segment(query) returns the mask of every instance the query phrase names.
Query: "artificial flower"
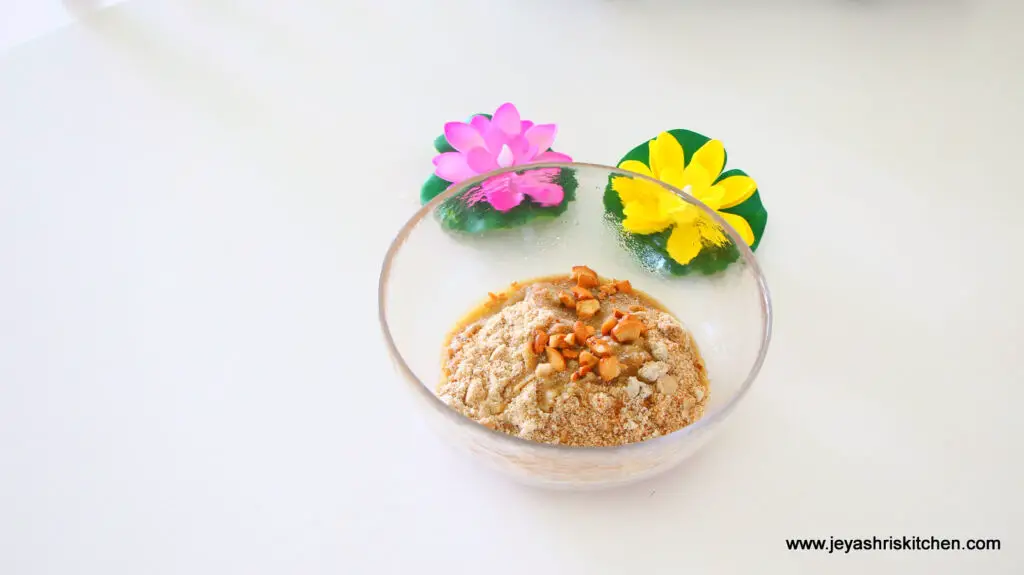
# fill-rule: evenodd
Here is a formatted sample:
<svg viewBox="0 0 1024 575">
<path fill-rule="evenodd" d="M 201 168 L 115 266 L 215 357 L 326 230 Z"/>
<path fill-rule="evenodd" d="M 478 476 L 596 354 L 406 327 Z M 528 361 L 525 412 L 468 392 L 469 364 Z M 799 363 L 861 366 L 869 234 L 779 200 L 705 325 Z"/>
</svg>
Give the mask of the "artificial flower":
<svg viewBox="0 0 1024 575">
<path fill-rule="evenodd" d="M 714 211 L 735 229 L 748 245 L 754 244 L 754 233 L 749 223 L 741 216 L 720 211 L 739 205 L 752 196 L 758 187 L 752 178 L 744 175 L 732 175 L 719 180 L 725 161 L 725 151 L 721 142 L 711 139 L 693 153 L 687 164 L 682 146 L 672 134 L 663 132 L 649 142 L 649 165 L 636 160 L 627 160 L 620 163 L 619 168 L 654 178 L 685 191 Z M 662 187 L 637 179 L 620 177 L 613 180 L 612 185 L 623 205 L 623 228 L 631 233 L 645 235 L 672 229 L 666 245 L 667 255 L 683 266 L 693 260 L 706 245 L 723 246 L 729 243 L 728 235 L 698 208 Z"/>
<path fill-rule="evenodd" d="M 538 168 L 526 170 L 522 174 L 512 173 L 505 173 L 488 179 L 481 183 L 480 187 L 469 192 L 466 196 L 466 201 L 470 206 L 485 200 L 498 211 L 505 212 L 520 204 L 526 196 L 542 206 L 551 206 L 560 204 L 564 198 L 564 191 L 560 185 L 553 183 L 560 175 L 560 170 L 556 168 Z"/>
<path fill-rule="evenodd" d="M 469 122 L 448 122 L 444 129 L 445 138 L 454 150 L 434 156 L 435 175 L 448 182 L 456 184 L 496 169 L 545 162 L 572 162 L 571 156 L 549 150 L 557 132 L 555 124 L 536 124 L 521 120 L 519 112 L 513 104 L 505 103 L 497 109 L 490 119 L 481 115 L 474 116 Z M 482 195 L 474 195 L 477 201 L 484 199 L 498 211 L 505 212 L 519 205 L 526 197 L 543 206 L 559 205 L 564 198 L 564 189 L 551 181 L 555 178 L 545 170 L 537 170 L 534 175 L 529 171 L 522 174 L 503 174 L 484 182 Z M 552 171 L 556 177 L 558 169 Z"/>
</svg>

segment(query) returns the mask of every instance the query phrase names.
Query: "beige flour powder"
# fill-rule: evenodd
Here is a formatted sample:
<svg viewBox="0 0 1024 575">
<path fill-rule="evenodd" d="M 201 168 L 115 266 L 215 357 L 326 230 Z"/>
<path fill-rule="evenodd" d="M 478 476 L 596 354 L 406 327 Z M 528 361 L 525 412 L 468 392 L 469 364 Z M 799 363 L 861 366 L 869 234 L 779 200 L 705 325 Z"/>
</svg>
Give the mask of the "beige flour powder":
<svg viewBox="0 0 1024 575">
<path fill-rule="evenodd" d="M 651 298 L 632 289 L 628 282 L 601 281 L 589 268 L 578 267 L 572 276 L 556 276 L 514 286 L 474 313 L 454 331 L 446 347 L 442 380 L 436 392 L 449 406 L 487 427 L 534 441 L 575 446 L 612 446 L 640 441 L 675 431 L 701 418 L 708 396 L 708 381 L 696 344 L 677 319 L 661 310 Z"/>
</svg>

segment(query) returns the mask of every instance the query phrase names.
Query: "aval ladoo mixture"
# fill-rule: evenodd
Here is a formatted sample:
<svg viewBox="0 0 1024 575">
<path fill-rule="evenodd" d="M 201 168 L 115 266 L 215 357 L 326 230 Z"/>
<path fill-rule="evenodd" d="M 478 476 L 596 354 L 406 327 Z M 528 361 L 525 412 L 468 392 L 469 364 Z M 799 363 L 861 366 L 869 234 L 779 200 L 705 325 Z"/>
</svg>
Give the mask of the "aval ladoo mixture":
<svg viewBox="0 0 1024 575">
<path fill-rule="evenodd" d="M 700 420 L 709 395 L 708 378 L 696 344 L 680 322 L 649 296 L 633 288 L 629 281 L 605 280 L 587 266 L 575 266 L 570 274 L 513 283 L 507 291 L 491 295 L 488 301 L 463 318 L 445 343 L 442 377 L 436 394 L 459 413 L 488 427 L 532 441 L 573 446 L 613 446 L 637 442 L 670 433 Z"/>
</svg>

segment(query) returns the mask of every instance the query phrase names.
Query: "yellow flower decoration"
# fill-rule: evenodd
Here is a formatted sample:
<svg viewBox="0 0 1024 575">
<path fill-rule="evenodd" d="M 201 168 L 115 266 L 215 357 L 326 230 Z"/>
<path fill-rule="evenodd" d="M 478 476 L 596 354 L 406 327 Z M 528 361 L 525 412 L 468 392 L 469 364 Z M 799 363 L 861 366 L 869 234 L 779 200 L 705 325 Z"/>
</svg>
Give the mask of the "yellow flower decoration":
<svg viewBox="0 0 1024 575">
<path fill-rule="evenodd" d="M 716 182 L 725 164 L 725 149 L 720 141 L 710 140 L 694 152 L 687 165 L 681 144 L 671 133 L 663 132 L 649 142 L 649 166 L 637 160 L 627 160 L 620 163 L 619 168 L 652 177 L 687 192 L 713 210 L 735 229 L 748 245 L 752 245 L 756 239 L 749 223 L 741 216 L 720 211 L 739 205 L 752 196 L 758 187 L 753 179 L 744 175 L 733 175 Z M 613 179 L 612 187 L 618 194 L 623 205 L 623 229 L 636 234 L 651 234 L 673 228 L 666 245 L 668 255 L 679 264 L 685 265 L 695 258 L 706 245 L 723 246 L 730 242 L 725 231 L 697 208 L 671 192 L 649 182 L 623 177 Z"/>
</svg>

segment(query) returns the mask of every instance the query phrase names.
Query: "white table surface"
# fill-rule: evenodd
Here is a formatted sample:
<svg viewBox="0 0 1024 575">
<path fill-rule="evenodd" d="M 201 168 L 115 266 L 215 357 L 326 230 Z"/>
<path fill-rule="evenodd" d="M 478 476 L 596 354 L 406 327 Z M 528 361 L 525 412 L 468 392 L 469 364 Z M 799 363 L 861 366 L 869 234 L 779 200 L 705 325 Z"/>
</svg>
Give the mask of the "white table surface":
<svg viewBox="0 0 1024 575">
<path fill-rule="evenodd" d="M 24 43 L 43 37 L 52 32 L 73 23 L 79 17 L 121 2 L 123 0 L 0 0 L 0 54 Z"/>
<path fill-rule="evenodd" d="M 771 0 L 568 0 L 373 2 L 138 0 L 105 11 L 0 56 L 0 574 L 561 573 L 851 574 L 1018 573 L 1024 568 L 1022 304 L 1021 177 L 1023 6 L 1013 0 Z M 443 123 L 508 100 L 530 118 L 560 123 L 559 148 L 582 160 L 607 163 L 662 128 L 688 127 L 723 139 L 733 160 L 757 178 L 771 219 L 758 255 L 773 291 L 777 324 L 762 375 L 723 433 L 686 466 L 635 487 L 589 494 L 548 493 L 509 484 L 450 452 L 422 424 L 392 371 L 376 332 L 375 289 L 380 260 L 394 231 L 417 207 L 418 186 L 430 172 L 431 142 Z M 786 551 L 786 537 L 1001 537 L 1001 552 L 856 552 L 846 555 Z"/>
</svg>

